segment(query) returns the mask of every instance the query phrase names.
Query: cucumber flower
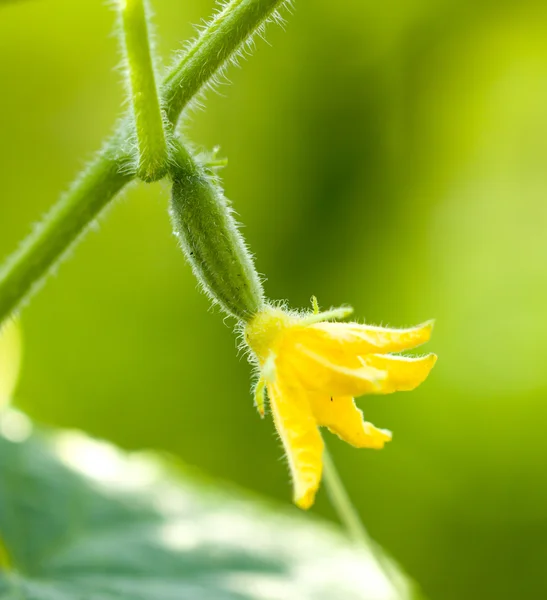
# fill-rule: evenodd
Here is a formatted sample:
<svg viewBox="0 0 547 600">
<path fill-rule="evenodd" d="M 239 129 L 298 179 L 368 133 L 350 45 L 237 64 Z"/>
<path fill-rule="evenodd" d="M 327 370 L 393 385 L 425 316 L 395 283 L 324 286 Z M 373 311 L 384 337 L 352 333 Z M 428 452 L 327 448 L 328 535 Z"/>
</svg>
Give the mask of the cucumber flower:
<svg viewBox="0 0 547 600">
<path fill-rule="evenodd" d="M 320 313 L 314 297 L 314 312 L 304 315 L 268 305 L 255 315 L 245 327 L 244 336 L 259 370 L 259 376 L 255 391 L 255 401 L 260 414 L 264 416 L 266 391 L 275 425 L 284 447 L 293 481 L 293 499 L 297 506 L 305 510 L 313 504 L 322 476 L 324 444 L 318 427 L 325 427 L 348 443 L 358 448 L 380 449 L 392 438 L 391 431 L 378 428 L 364 420 L 362 412 L 356 407 L 354 398 L 367 394 L 383 394 L 413 390 L 425 380 L 436 361 L 434 354 L 417 357 L 392 354 L 413 348 L 429 341 L 433 321 L 407 329 L 393 329 L 349 322 L 331 322 L 349 316 L 351 308 L 342 308 Z"/>
<path fill-rule="evenodd" d="M 305 510 L 312 505 L 321 480 L 323 465 L 323 443 L 319 427 L 326 427 L 342 439 L 359 448 L 382 448 L 391 438 L 391 433 L 364 421 L 362 413 L 355 405 L 354 398 L 366 394 L 383 394 L 413 389 L 425 380 L 436 360 L 433 354 L 415 358 L 394 354 L 424 344 L 430 337 L 432 321 L 409 329 L 391 329 L 353 323 L 330 322 L 350 316 L 352 309 L 342 308 L 321 313 L 313 297 L 313 311 L 306 314 L 289 311 L 268 303 L 251 255 L 235 223 L 228 203 L 216 178 L 211 178 L 180 144 L 171 172 L 173 181 L 170 211 L 175 231 L 182 249 L 203 289 L 225 313 L 237 319 L 259 375 L 255 391 L 255 401 L 260 414 L 264 416 L 266 391 L 275 425 L 284 446 L 293 480 L 295 503 Z"/>
</svg>

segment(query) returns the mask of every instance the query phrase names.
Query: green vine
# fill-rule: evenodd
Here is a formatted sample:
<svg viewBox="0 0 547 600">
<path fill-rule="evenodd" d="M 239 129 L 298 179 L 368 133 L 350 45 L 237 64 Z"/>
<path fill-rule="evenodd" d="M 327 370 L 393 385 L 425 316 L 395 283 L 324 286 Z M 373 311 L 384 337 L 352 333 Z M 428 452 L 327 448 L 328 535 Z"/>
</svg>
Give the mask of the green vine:
<svg viewBox="0 0 547 600">
<path fill-rule="evenodd" d="M 280 19 L 277 10 L 287 0 L 232 0 L 224 5 L 177 61 L 158 88 L 155 81 L 154 62 L 150 49 L 147 12 L 142 0 L 119 0 L 121 35 L 126 60 L 131 110 L 96 157 L 0 269 L 0 324 L 24 303 L 39 286 L 123 187 L 137 177 L 145 181 L 156 181 L 169 173 L 173 183 L 170 210 L 174 228 L 184 252 L 204 290 L 224 311 L 242 321 L 247 321 L 265 306 L 262 285 L 249 252 L 232 216 L 230 208 L 215 173 L 217 160 L 202 165 L 174 134 L 180 115 L 196 95 L 215 83 L 216 78 L 269 19 Z M 347 529 L 358 543 L 367 544 L 367 535 L 337 473 L 329 453 L 325 452 L 325 478 L 334 505 Z M 337 310 L 310 316 L 307 323 L 346 316 L 348 309 Z M 8 553 L 0 538 L 0 570 L 12 567 Z M 318 312 L 317 300 L 313 308 Z"/>
<path fill-rule="evenodd" d="M 142 0 L 120 0 L 120 8 L 131 101 L 138 147 L 138 176 L 145 181 L 150 182 L 161 179 L 167 173 L 168 159 L 168 151 L 160 105 L 156 85 L 148 33 L 146 8 Z"/>
<path fill-rule="evenodd" d="M 106 143 L 87 169 L 79 177 L 0 268 L 0 323 L 21 307 L 39 287 L 105 208 L 127 184 L 137 176 L 135 161 L 146 172 L 146 161 L 135 160 L 135 131 L 132 116 L 126 116 L 115 133 Z M 286 0 L 233 0 L 226 3 L 172 67 L 161 84 L 158 104 L 164 112 L 168 124 L 174 129 L 183 111 L 197 94 L 215 83 L 215 78 L 238 54 L 269 19 L 279 20 L 277 10 Z M 136 58 L 137 44 L 143 52 L 141 33 L 132 30 L 139 22 L 138 18 L 126 19 L 124 27 L 131 29 L 133 63 Z M 150 123 L 151 105 L 147 103 L 147 108 L 141 115 L 141 141 L 151 134 Z M 154 116 L 155 130 L 158 135 L 157 120 Z M 146 71 L 141 67 L 141 75 Z"/>
</svg>

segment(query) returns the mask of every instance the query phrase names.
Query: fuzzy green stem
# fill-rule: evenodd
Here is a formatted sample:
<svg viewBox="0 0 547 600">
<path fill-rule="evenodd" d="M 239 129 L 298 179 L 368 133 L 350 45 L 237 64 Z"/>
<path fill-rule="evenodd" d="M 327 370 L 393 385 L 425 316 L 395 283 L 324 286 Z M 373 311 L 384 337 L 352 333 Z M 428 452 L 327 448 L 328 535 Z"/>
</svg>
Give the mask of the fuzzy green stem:
<svg viewBox="0 0 547 600">
<path fill-rule="evenodd" d="M 389 558 L 383 555 L 376 543 L 372 540 L 363 524 L 358 512 L 351 500 L 337 469 L 330 453 L 325 445 L 323 457 L 323 479 L 328 495 L 340 521 L 346 530 L 350 538 L 358 545 L 366 548 L 370 551 L 372 558 L 376 560 L 378 568 L 382 570 L 393 586 L 393 591 L 399 600 L 406 600 L 411 597 L 418 599 L 417 591 L 414 589 L 410 597 L 408 591 L 414 585 L 402 577 Z"/>
<path fill-rule="evenodd" d="M 341 522 L 346 529 L 350 537 L 356 542 L 366 546 L 370 546 L 370 539 L 357 511 L 353 504 L 338 472 L 330 453 L 325 446 L 323 458 L 324 470 L 323 476 L 326 489 L 335 510 Z"/>
<path fill-rule="evenodd" d="M 0 269 L 0 323 L 21 306 L 31 291 L 37 289 L 88 226 L 133 177 L 127 170 L 130 153 L 127 149 L 127 141 L 131 136 L 131 121 L 126 119 L 115 134 L 107 142 L 104 150 L 70 189 L 44 217 L 42 221 Z M 186 105 L 225 66 L 227 62 L 281 4 L 283 0 L 237 0 L 229 3 L 201 34 L 189 50 L 173 68 L 163 82 L 160 103 L 173 126 Z"/>
<path fill-rule="evenodd" d="M 15 252 L 0 269 L 0 322 L 17 308 L 22 299 L 26 298 L 39 287 L 41 281 L 51 268 L 59 261 L 110 201 L 132 177 L 120 172 L 118 162 L 108 153 L 102 153 L 97 158 L 45 216 Z"/>
<path fill-rule="evenodd" d="M 277 10 L 286 0 L 232 0 L 225 4 L 186 52 L 182 59 L 165 79 L 161 88 L 161 93 L 167 118 L 173 125 L 177 121 L 183 109 L 200 90 L 211 82 L 229 60 L 235 57 L 240 49 L 269 18 L 276 15 Z"/>
<path fill-rule="evenodd" d="M 171 174 L 173 181 L 171 204 L 170 210 L 175 232 L 178 237 L 185 255 L 192 267 L 194 273 L 208 295 L 228 313 L 240 320 L 246 321 L 263 307 L 264 297 L 262 286 L 249 252 L 237 227 L 221 188 L 211 176 L 198 164 L 184 147 L 176 142 L 177 148 Z"/>
<path fill-rule="evenodd" d="M 124 44 L 131 91 L 131 100 L 137 138 L 139 159 L 137 172 L 140 178 L 149 182 L 159 180 L 167 173 L 168 151 L 156 85 L 153 64 L 150 49 L 146 9 L 143 0 L 119 0 L 122 19 Z"/>
</svg>

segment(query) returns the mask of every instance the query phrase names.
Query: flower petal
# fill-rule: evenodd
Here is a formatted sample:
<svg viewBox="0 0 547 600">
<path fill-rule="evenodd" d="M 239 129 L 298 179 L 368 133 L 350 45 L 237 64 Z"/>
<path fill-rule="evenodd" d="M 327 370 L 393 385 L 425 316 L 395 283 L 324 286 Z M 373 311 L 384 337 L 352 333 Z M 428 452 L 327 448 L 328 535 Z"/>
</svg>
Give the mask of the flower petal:
<svg viewBox="0 0 547 600">
<path fill-rule="evenodd" d="M 358 448 L 367 448 L 380 449 L 384 447 L 385 442 L 391 441 L 393 435 L 387 430 L 379 429 L 369 422 L 364 421 L 363 412 L 356 407 L 352 396 L 332 397 L 314 393 L 310 398 L 310 403 L 318 424 L 326 427 L 332 432 L 348 443 Z"/>
<path fill-rule="evenodd" d="M 322 322 L 298 329 L 294 334 L 299 342 L 336 361 L 340 359 L 343 354 L 363 355 L 371 353 L 377 353 L 398 352 L 414 348 L 427 342 L 430 338 L 434 321 L 429 321 L 413 328 L 401 329 L 386 328 L 355 323 L 327 322 Z"/>
<path fill-rule="evenodd" d="M 297 345 L 290 349 L 282 349 L 276 360 L 276 368 L 278 373 L 283 373 L 288 376 L 297 378 L 304 388 L 312 392 L 319 392 L 329 397 L 334 396 L 358 396 L 382 391 L 383 381 L 388 377 L 387 373 L 365 364 L 362 359 L 354 356 L 344 356 L 344 363 L 333 362 L 328 358 L 303 345 Z"/>
<path fill-rule="evenodd" d="M 385 394 L 400 391 L 409 391 L 415 389 L 427 378 L 437 359 L 436 354 L 431 354 L 421 357 L 411 357 L 395 355 L 370 354 L 361 359 L 369 366 L 387 372 L 387 378 L 380 383 L 380 389 L 377 393 Z"/>
<path fill-rule="evenodd" d="M 283 443 L 293 480 L 293 500 L 300 508 L 307 509 L 313 504 L 322 476 L 322 458 L 324 445 L 307 397 L 305 390 L 297 385 L 281 385 L 279 379 L 274 383 L 268 384 L 268 392 L 275 425 Z"/>
</svg>

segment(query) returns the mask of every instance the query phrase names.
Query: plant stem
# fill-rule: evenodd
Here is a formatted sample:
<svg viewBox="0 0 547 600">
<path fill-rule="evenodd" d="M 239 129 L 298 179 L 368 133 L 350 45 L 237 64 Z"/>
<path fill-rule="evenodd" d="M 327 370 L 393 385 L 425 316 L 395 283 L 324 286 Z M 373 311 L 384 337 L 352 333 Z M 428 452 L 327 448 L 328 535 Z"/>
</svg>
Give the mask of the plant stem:
<svg viewBox="0 0 547 600">
<path fill-rule="evenodd" d="M 409 598 L 408 581 L 400 575 L 389 558 L 383 555 L 376 543 L 372 540 L 363 524 L 358 512 L 352 502 L 337 469 L 330 453 L 325 445 L 323 460 L 324 469 L 323 478 L 327 492 L 340 521 L 345 528 L 349 536 L 356 544 L 365 548 L 370 552 L 371 556 L 377 563 L 378 567 L 390 581 L 397 599 L 401 600 Z M 412 594 L 413 599 L 418 597 Z"/>
<path fill-rule="evenodd" d="M 357 511 L 352 502 L 339 474 L 329 451 L 325 446 L 323 458 L 324 470 L 323 475 L 326 489 L 333 506 L 341 522 L 346 529 L 349 535 L 355 542 L 366 546 L 370 546 L 370 538 L 363 524 Z"/>
<path fill-rule="evenodd" d="M 131 135 L 130 121 L 126 118 L 119 129 L 107 142 L 103 150 L 91 165 L 74 183 L 68 193 L 64 194 L 17 250 L 0 269 L 0 323 L 21 306 L 30 293 L 38 288 L 87 227 L 134 176 L 126 171 L 130 152 L 126 152 L 127 140 Z M 218 14 L 166 77 L 161 88 L 160 104 L 168 116 L 171 124 L 175 125 L 183 109 L 198 92 L 225 66 L 227 62 L 281 4 L 284 0 L 233 0 Z"/>
<path fill-rule="evenodd" d="M 118 162 L 105 153 L 101 153 L 97 158 L 45 216 L 0 270 L 0 322 L 14 310 L 22 300 L 38 288 L 42 279 L 56 262 L 60 260 L 89 225 L 116 194 L 132 177 L 120 173 Z"/>
<path fill-rule="evenodd" d="M 186 52 L 178 64 L 165 78 L 161 90 L 164 108 L 169 121 L 175 124 L 184 108 L 190 101 L 204 86 L 208 85 L 223 68 L 229 60 L 235 57 L 243 45 L 250 40 L 269 18 L 276 15 L 277 10 L 286 0 L 232 0 L 225 4 Z"/>
<path fill-rule="evenodd" d="M 137 137 L 139 158 L 138 171 L 139 177 L 146 181 L 155 181 L 162 178 L 167 172 L 168 153 L 150 49 L 147 22 L 147 17 L 143 0 L 119 0 L 123 27 L 125 51 L 129 76 L 129 83 L 131 90 L 131 99 Z"/>
</svg>

